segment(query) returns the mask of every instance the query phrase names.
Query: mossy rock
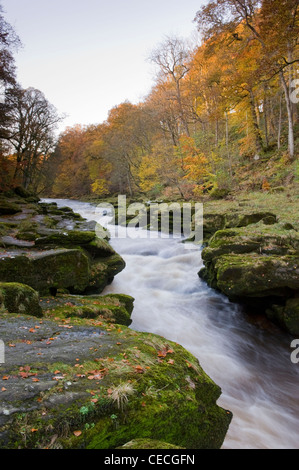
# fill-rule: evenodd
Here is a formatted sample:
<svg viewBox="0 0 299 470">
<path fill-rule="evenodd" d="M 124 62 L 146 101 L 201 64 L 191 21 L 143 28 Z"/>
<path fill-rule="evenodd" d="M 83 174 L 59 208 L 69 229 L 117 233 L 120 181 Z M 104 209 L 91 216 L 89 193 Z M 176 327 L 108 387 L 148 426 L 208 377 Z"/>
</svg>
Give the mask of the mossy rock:
<svg viewBox="0 0 299 470">
<path fill-rule="evenodd" d="M 232 254 L 218 257 L 215 264 L 210 265 L 208 269 L 214 271 L 214 277 L 216 281 L 218 289 L 230 298 L 258 297 L 277 296 L 285 296 L 288 290 L 295 291 L 299 290 L 299 256 L 276 256 L 242 255 Z"/>
<path fill-rule="evenodd" d="M 70 297 L 66 295 L 57 297 L 57 306 L 51 308 L 51 314 L 55 316 L 61 315 L 68 318 L 97 319 L 107 321 L 118 324 L 128 326 L 132 324 L 131 316 L 134 306 L 134 298 L 124 294 L 108 294 L 110 295 L 75 296 Z M 61 299 L 65 300 L 61 306 Z M 50 304 L 56 303 L 53 299 Z"/>
<path fill-rule="evenodd" d="M 70 231 L 62 230 L 48 235 L 44 237 L 38 238 L 36 239 L 35 244 L 38 247 L 61 246 L 79 246 L 91 243 L 95 238 L 95 234 L 94 232 L 74 230 Z"/>
<path fill-rule="evenodd" d="M 157 335 L 133 331 L 127 327 L 97 319 L 63 318 L 59 315 L 58 321 L 52 320 L 58 312 L 54 309 L 53 314 L 47 313 L 37 329 L 33 319 L 26 319 L 20 316 L 14 319 L 0 318 L 5 324 L 5 337 L 15 344 L 10 361 L 5 366 L 2 374 L 14 378 L 10 382 L 10 391 L 1 393 L 2 409 L 6 411 L 0 424 L 0 448 L 15 448 L 114 449 L 136 439 L 164 442 L 176 448 L 199 449 L 216 449 L 221 448 L 232 418 L 231 412 L 216 405 L 222 391 L 203 370 L 196 358 L 180 345 Z M 51 338 L 43 343 L 42 355 L 37 357 L 36 352 L 43 338 Z M 31 387 L 23 387 L 27 372 Z M 36 383 L 30 379 L 32 375 L 38 379 Z M 21 340 L 30 338 L 30 345 Z"/>
<path fill-rule="evenodd" d="M 8 201 L 5 199 L 0 199 L 0 215 L 13 215 L 22 211 L 21 206 L 13 202 Z"/>
<path fill-rule="evenodd" d="M 129 442 L 118 448 L 119 449 L 151 449 L 158 449 L 162 450 L 171 449 L 182 449 L 182 447 L 171 444 L 162 441 L 154 440 L 149 438 L 147 439 L 135 439 Z"/>
<path fill-rule="evenodd" d="M 38 317 L 42 317 L 42 310 L 40 305 L 40 301 L 39 294 L 35 290 L 28 286 L 23 284 L 17 283 L 6 283 L 0 282 L 0 296 L 1 310 L 6 310 L 11 313 L 17 313 L 26 314 Z"/>
<path fill-rule="evenodd" d="M 57 249 L 43 252 L 29 251 L 28 253 L 15 251 L 14 256 L 6 256 L 1 258 L 0 263 L 0 281 L 5 282 L 20 282 L 30 286 L 41 294 L 48 293 L 51 288 L 54 289 L 65 288 L 69 289 L 75 293 L 82 293 L 89 284 L 90 274 L 90 265 L 87 256 L 80 250 Z"/>
<path fill-rule="evenodd" d="M 272 321 L 276 323 L 286 330 L 296 338 L 299 334 L 299 298 L 292 298 L 288 299 L 285 305 L 272 305 L 272 307 L 266 311 L 267 317 Z"/>
<path fill-rule="evenodd" d="M 294 230 L 287 230 L 284 224 L 266 225 L 262 222 L 248 226 L 244 228 L 232 228 L 217 231 L 210 240 L 207 248 L 204 249 L 202 255 L 205 262 L 209 261 L 222 255 L 231 253 L 234 254 L 251 253 L 275 255 L 280 255 L 295 254 L 299 249 L 299 234 Z"/>
</svg>

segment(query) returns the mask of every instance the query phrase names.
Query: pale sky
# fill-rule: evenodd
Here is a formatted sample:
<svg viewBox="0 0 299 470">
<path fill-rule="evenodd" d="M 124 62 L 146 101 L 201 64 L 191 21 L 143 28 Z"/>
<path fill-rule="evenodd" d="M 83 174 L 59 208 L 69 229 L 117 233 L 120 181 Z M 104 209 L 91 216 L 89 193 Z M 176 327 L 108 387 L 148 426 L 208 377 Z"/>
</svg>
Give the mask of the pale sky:
<svg viewBox="0 0 299 470">
<path fill-rule="evenodd" d="M 41 90 L 49 101 L 55 106 L 60 114 L 64 113 L 68 115 L 59 130 L 77 124 L 96 124 L 105 121 L 111 108 L 127 100 L 133 103 L 138 103 L 149 93 L 154 82 L 154 67 L 146 60 L 152 50 L 167 36 L 175 35 L 187 39 L 197 39 L 196 26 L 193 20 L 204 0 L 42 0 L 0 0 L 4 10 L 4 18 L 11 24 L 22 41 L 23 46 L 14 56 L 16 61 L 18 82 L 25 88 L 30 86 Z"/>
</svg>

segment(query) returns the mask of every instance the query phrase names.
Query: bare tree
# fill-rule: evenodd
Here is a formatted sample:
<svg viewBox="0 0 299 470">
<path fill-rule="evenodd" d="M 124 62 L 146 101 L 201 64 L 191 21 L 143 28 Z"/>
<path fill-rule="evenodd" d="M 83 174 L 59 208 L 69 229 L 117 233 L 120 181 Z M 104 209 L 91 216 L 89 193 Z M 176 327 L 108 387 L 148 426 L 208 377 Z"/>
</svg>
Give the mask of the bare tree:
<svg viewBox="0 0 299 470">
<path fill-rule="evenodd" d="M 188 60 L 190 56 L 185 40 L 175 37 L 166 37 L 165 41 L 158 46 L 157 49 L 153 50 L 149 58 L 151 62 L 159 66 L 159 77 L 163 80 L 171 80 L 175 87 L 175 99 L 178 105 L 179 115 L 184 131 L 189 136 L 190 134 L 186 114 L 184 110 L 181 87 L 182 81 L 188 72 L 189 71 Z"/>
<path fill-rule="evenodd" d="M 17 87 L 7 94 L 7 99 L 10 105 L 10 124 L 8 140 L 11 145 L 16 158 L 16 163 L 14 175 L 14 182 L 21 180 L 21 182 L 25 188 L 31 187 L 35 191 L 39 172 L 43 164 L 48 157 L 50 152 L 54 150 L 56 140 L 55 136 L 55 132 L 57 125 L 63 118 L 58 115 L 56 109 L 46 99 L 42 92 L 34 88 L 22 89 Z"/>
</svg>

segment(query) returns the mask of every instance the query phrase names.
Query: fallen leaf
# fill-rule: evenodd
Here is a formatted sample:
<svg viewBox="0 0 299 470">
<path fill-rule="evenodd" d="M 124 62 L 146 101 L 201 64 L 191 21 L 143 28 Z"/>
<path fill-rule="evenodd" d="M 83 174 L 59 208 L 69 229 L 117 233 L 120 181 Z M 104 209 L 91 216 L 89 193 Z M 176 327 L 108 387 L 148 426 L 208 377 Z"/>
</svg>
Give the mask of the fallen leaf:
<svg viewBox="0 0 299 470">
<path fill-rule="evenodd" d="M 74 434 L 77 438 L 78 437 L 82 434 L 82 431 L 78 430 L 80 431 L 74 431 L 73 435 Z"/>
<path fill-rule="evenodd" d="M 143 370 L 142 366 L 138 365 L 134 367 L 136 368 L 135 369 L 137 373 L 143 373 L 144 372 L 144 368 Z"/>
</svg>

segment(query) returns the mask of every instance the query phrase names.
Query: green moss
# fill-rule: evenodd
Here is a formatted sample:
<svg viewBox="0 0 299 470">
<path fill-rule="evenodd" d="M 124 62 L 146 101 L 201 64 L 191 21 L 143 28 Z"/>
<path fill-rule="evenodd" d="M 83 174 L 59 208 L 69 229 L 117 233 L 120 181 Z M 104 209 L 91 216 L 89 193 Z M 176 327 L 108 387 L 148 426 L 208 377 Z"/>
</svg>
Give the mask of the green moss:
<svg viewBox="0 0 299 470">
<path fill-rule="evenodd" d="M 58 296 L 56 302 L 52 300 L 52 304 L 56 304 L 53 308 L 47 309 L 49 311 L 51 316 L 60 316 L 66 318 L 74 317 L 84 319 L 97 319 L 114 323 L 128 326 L 132 323 L 131 316 L 134 304 L 134 299 L 129 296 L 121 294 L 111 294 L 103 296 L 84 296 L 80 297 L 72 296 Z"/>
<path fill-rule="evenodd" d="M 220 388 L 205 374 L 196 358 L 181 346 L 157 335 L 132 331 L 124 326 L 120 327 L 102 323 L 100 329 L 107 332 L 102 338 L 103 346 L 98 353 L 94 352 L 80 361 L 67 364 L 54 362 L 48 365 L 48 371 L 60 375 L 60 380 L 49 390 L 42 393 L 36 404 L 40 411 L 28 411 L 21 423 L 16 414 L 12 415 L 10 426 L 10 445 L 31 448 L 42 447 L 111 449 L 120 447 L 132 440 L 141 439 L 166 442 L 169 447 L 196 449 L 220 448 L 222 444 L 232 417 L 231 413 L 217 406 L 216 402 L 221 392 Z M 35 429 L 24 443 L 22 436 L 26 430 Z M 75 318 L 70 326 L 75 327 Z M 88 324 L 93 320 L 85 320 Z"/>
<path fill-rule="evenodd" d="M 60 231 L 37 239 L 35 244 L 39 247 L 56 246 L 75 246 L 79 245 L 79 246 L 83 245 L 88 244 L 95 239 L 95 234 L 94 232 L 74 230 L 70 231 L 63 230 L 65 231 Z"/>
<path fill-rule="evenodd" d="M 166 442 L 155 440 L 149 438 L 147 439 L 135 439 L 127 443 L 120 447 L 118 448 L 121 449 L 182 449 L 182 447 L 173 445 Z"/>
<path fill-rule="evenodd" d="M 0 215 L 13 215 L 17 213 L 22 211 L 22 210 L 19 205 L 14 202 L 9 201 L 1 198 L 0 201 Z"/>
<path fill-rule="evenodd" d="M 6 310 L 11 313 L 17 313 L 28 314 L 33 316 L 42 317 L 42 310 L 40 306 L 38 293 L 28 286 L 18 283 L 0 283 L 1 310 L 2 309 Z"/>
<path fill-rule="evenodd" d="M 29 286 L 41 293 L 46 293 L 51 288 L 70 288 L 75 292 L 83 292 L 89 284 L 90 267 L 88 257 L 80 250 L 54 250 L 47 252 L 32 252 L 25 256 L 24 254 L 13 257 L 4 257 L 0 263 L 0 281 L 15 282 L 20 282 Z"/>
</svg>

